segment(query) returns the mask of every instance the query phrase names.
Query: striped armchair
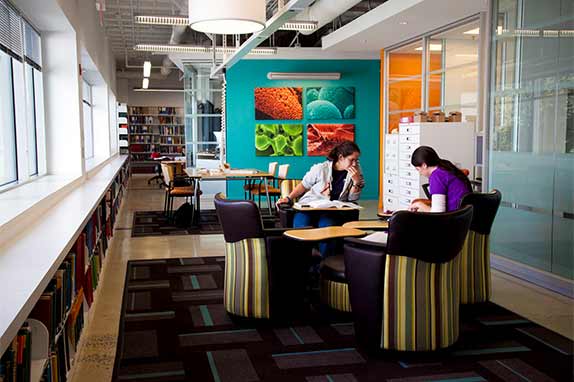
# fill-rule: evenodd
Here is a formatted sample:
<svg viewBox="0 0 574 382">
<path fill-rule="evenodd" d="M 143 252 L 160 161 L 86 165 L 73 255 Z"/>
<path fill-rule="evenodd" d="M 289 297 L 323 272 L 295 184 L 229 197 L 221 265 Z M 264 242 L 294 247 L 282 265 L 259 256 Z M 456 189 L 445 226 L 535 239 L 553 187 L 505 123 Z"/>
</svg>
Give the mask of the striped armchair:
<svg viewBox="0 0 574 382">
<path fill-rule="evenodd" d="M 228 313 L 239 316 L 253 318 L 279 318 L 296 314 L 303 308 L 307 267 L 311 249 L 303 243 L 283 237 L 284 229 L 264 229 L 258 207 L 253 201 L 239 200 L 228 200 L 220 193 L 215 196 L 214 202 L 217 214 L 222 227 L 226 246 L 225 251 L 224 304 Z"/>
<path fill-rule="evenodd" d="M 461 300 L 461 304 L 471 304 L 489 301 L 491 296 L 490 251 L 489 240 L 490 232 L 502 198 L 500 191 L 494 190 L 488 193 L 481 193 L 475 192 L 468 194 L 462 199 L 461 204 L 463 206 L 469 205 L 473 206 L 473 216 L 469 232 L 466 239 L 461 255 L 460 264 L 461 269 L 460 274 Z"/>
<path fill-rule="evenodd" d="M 459 331 L 459 257 L 472 219 L 472 207 L 468 206 L 456 211 L 443 213 L 417 213 L 405 211 L 396 212 L 390 219 L 387 246 L 358 239 L 346 239 L 344 249 L 344 258 L 351 306 L 354 318 L 356 336 L 359 343 L 370 350 L 430 351 L 450 346 L 457 340 Z"/>
</svg>

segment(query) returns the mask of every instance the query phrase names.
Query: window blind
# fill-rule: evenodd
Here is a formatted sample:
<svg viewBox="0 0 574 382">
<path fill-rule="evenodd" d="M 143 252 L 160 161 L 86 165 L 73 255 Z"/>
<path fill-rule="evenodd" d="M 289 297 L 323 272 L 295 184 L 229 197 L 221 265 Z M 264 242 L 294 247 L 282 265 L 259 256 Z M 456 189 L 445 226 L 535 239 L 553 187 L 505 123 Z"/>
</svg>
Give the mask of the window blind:
<svg viewBox="0 0 574 382">
<path fill-rule="evenodd" d="M 4 0 L 0 0 L 0 44 L 2 48 L 12 55 L 22 59 L 23 49 L 21 18 L 17 12 Z"/>
</svg>

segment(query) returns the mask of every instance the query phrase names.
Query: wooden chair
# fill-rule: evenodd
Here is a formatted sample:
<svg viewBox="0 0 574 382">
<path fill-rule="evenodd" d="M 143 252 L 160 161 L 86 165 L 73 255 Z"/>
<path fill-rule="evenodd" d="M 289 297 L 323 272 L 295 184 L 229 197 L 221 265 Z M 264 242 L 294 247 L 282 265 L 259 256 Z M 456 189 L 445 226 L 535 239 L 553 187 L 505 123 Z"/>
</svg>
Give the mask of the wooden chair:
<svg viewBox="0 0 574 382">
<path fill-rule="evenodd" d="M 290 165 L 288 164 L 284 164 L 279 166 L 278 174 L 276 178 L 278 183 L 270 188 L 268 184 L 269 199 L 271 199 L 266 202 L 270 203 L 275 200 L 281 196 L 281 192 L 280 185 L 283 180 L 287 179 L 287 177 Z M 261 194 L 266 195 L 265 184 L 260 184 L 258 188 L 252 190 L 253 195 L 258 195 L 258 207 L 261 208 Z"/>
<path fill-rule="evenodd" d="M 164 213 L 169 217 L 171 217 L 173 208 L 173 200 L 178 197 L 183 197 L 189 200 L 193 205 L 193 197 L 195 194 L 194 185 L 194 181 L 186 176 L 183 170 L 183 163 L 168 163 L 162 162 L 161 165 L 162 173 L 164 181 L 164 187 L 166 192 L 164 204 Z"/>
<path fill-rule="evenodd" d="M 259 188 L 262 183 L 260 182 L 257 183 L 255 180 L 247 180 L 243 186 L 245 195 L 245 199 L 253 200 L 253 190 Z M 274 177 L 277 170 L 278 162 L 270 162 L 268 165 L 268 173 Z M 268 180 L 268 186 L 271 187 L 273 186 L 273 182 Z"/>
</svg>

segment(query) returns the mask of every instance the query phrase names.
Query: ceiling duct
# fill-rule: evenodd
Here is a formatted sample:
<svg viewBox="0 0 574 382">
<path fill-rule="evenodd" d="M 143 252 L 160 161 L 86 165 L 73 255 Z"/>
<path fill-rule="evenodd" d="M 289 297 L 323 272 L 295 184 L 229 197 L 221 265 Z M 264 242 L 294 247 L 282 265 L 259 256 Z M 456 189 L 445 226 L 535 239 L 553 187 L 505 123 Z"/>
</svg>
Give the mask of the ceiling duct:
<svg viewBox="0 0 574 382">
<path fill-rule="evenodd" d="M 176 45 L 180 44 L 185 34 L 188 27 L 186 26 L 173 26 L 171 35 L 170 40 L 170 45 Z M 166 55 L 162 62 L 162 66 L 160 69 L 161 74 L 164 76 L 168 76 L 171 72 L 174 65 L 168 56 Z"/>
<path fill-rule="evenodd" d="M 299 20 L 308 20 L 317 21 L 318 24 L 315 30 L 300 30 L 299 32 L 305 35 L 309 35 L 313 33 L 345 12 L 362 1 L 360 0 L 318 0 L 311 6 L 299 13 L 299 14 L 294 21 Z"/>
</svg>

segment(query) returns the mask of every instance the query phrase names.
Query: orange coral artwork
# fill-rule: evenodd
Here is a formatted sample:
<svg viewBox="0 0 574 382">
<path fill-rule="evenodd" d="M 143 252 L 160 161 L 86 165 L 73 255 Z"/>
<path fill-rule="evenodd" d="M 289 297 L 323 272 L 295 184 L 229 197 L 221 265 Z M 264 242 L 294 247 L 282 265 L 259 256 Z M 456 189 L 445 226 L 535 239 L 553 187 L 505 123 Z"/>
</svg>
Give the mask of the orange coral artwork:
<svg viewBox="0 0 574 382">
<path fill-rule="evenodd" d="M 325 156 L 336 146 L 345 141 L 354 141 L 355 131 L 355 125 L 351 124 L 307 124 L 307 156 Z"/>
<path fill-rule="evenodd" d="M 303 116 L 302 101 L 302 88 L 255 88 L 255 108 L 256 120 L 301 120 Z"/>
</svg>

